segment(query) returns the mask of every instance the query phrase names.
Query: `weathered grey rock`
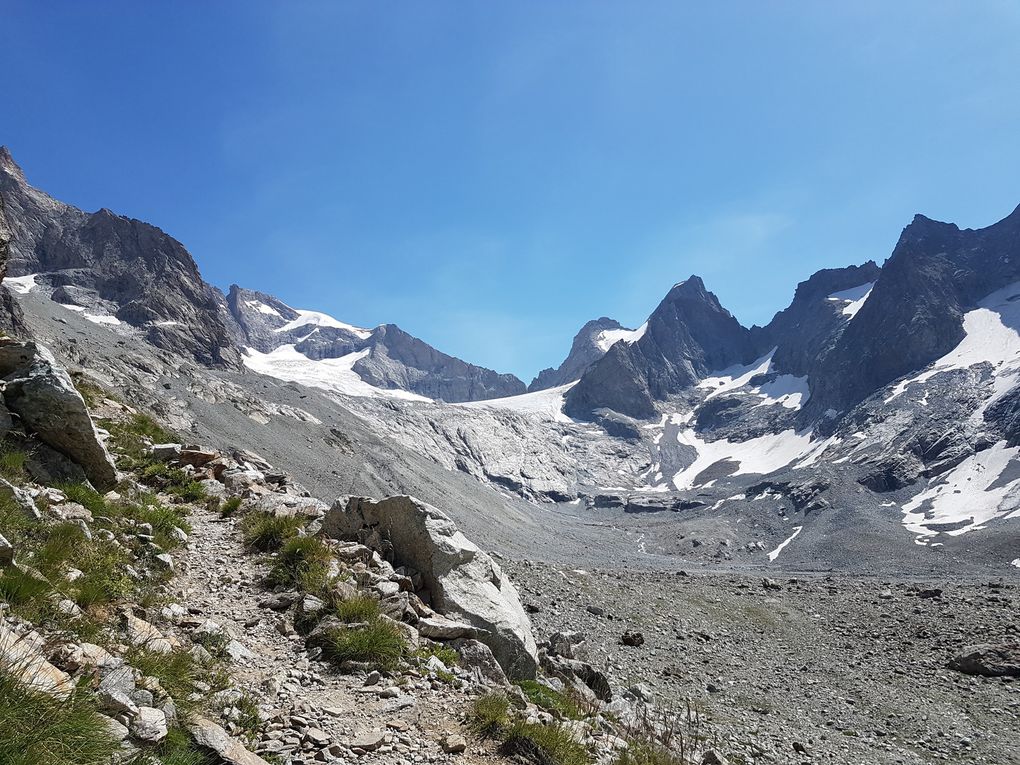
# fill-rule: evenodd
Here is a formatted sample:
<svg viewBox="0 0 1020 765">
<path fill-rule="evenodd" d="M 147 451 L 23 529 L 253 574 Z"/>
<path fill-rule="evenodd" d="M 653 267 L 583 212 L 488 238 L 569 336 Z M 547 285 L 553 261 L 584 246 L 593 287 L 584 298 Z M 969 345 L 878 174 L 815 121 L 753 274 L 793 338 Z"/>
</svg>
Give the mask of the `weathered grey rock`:
<svg viewBox="0 0 1020 765">
<path fill-rule="evenodd" d="M 0 340 L 0 374 L 6 381 L 4 400 L 9 409 L 20 416 L 25 426 L 41 440 L 81 465 L 89 479 L 98 490 L 107 491 L 117 484 L 117 472 L 113 460 L 99 436 L 82 397 L 63 368 L 59 366 L 49 350 L 34 342 L 19 342 Z"/>
<path fill-rule="evenodd" d="M 140 707 L 131 721 L 130 728 L 131 735 L 139 741 L 149 744 L 155 744 L 164 739 L 168 733 L 166 714 L 162 710 L 151 707 Z"/>
<path fill-rule="evenodd" d="M 496 660 L 490 648 L 478 640 L 463 638 L 452 641 L 451 645 L 458 653 L 460 657 L 459 666 L 472 673 L 477 684 L 488 684 L 503 687 L 510 684 L 502 668 Z"/>
<path fill-rule="evenodd" d="M 41 515 L 32 498 L 25 490 L 15 486 L 5 479 L 0 477 L 0 496 L 11 500 L 18 506 L 26 517 L 36 519 L 40 519 Z"/>
<path fill-rule="evenodd" d="M 1020 643 L 1002 643 L 1000 644 L 985 644 L 970 646 L 964 649 L 962 653 L 952 659 L 949 664 L 950 668 L 967 674 L 989 676 L 1009 676 L 1020 677 Z"/>
<path fill-rule="evenodd" d="M 483 632 L 478 638 L 487 645 L 511 679 L 533 678 L 537 667 L 537 649 L 529 620 L 522 606 L 516 589 L 494 560 L 466 538 L 448 516 L 433 507 L 411 497 L 399 496 L 378 501 L 362 498 L 338 499 L 323 521 L 323 532 L 336 538 L 356 540 L 381 551 L 392 551 L 393 562 L 419 570 L 431 594 L 433 607 L 450 618 L 465 621 Z"/>
<path fill-rule="evenodd" d="M 213 752 L 228 765 L 269 765 L 264 759 L 251 752 L 238 741 L 229 735 L 222 727 L 207 719 L 200 717 L 194 717 L 187 727 L 196 744 Z"/>
<path fill-rule="evenodd" d="M 12 674 L 28 687 L 61 698 L 67 698 L 74 689 L 74 684 L 70 677 L 47 661 L 40 650 L 40 646 L 31 633 L 25 636 L 16 633 L 0 621 L 0 669 Z"/>
<path fill-rule="evenodd" d="M 465 751 L 467 747 L 467 741 L 461 734 L 455 733 L 447 733 L 441 739 L 440 744 L 444 752 L 448 754 L 452 754 L 461 753 Z"/>
</svg>

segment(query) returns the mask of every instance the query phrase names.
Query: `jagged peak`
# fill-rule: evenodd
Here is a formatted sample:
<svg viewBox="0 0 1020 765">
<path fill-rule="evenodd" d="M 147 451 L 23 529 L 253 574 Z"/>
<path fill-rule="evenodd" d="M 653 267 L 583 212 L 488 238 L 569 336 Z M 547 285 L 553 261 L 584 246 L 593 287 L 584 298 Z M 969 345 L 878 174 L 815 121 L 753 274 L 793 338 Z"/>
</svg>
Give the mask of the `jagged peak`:
<svg viewBox="0 0 1020 765">
<path fill-rule="evenodd" d="M 0 145 L 0 170 L 10 175 L 12 175 L 23 181 L 25 180 L 24 172 L 14 159 L 12 154 L 6 145 Z"/>
</svg>

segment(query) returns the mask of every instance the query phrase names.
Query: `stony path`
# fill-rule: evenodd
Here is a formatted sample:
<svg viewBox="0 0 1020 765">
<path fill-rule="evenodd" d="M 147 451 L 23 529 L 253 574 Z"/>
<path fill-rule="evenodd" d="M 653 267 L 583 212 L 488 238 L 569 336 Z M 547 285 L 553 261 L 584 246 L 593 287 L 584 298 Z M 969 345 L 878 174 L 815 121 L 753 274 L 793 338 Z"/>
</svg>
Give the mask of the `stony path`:
<svg viewBox="0 0 1020 765">
<path fill-rule="evenodd" d="M 286 618 L 258 605 L 267 595 L 259 582 L 268 569 L 267 558 L 244 551 L 237 522 L 200 509 L 190 519 L 193 529 L 187 548 L 178 555 L 177 599 L 197 619 L 214 620 L 235 643 L 230 644 L 231 671 L 237 685 L 261 701 L 267 725 L 259 744 L 252 746 L 261 753 L 271 753 L 286 763 L 339 762 L 356 759 L 403 764 L 426 762 L 492 762 L 493 755 L 486 746 L 472 744 L 467 752 L 457 755 L 444 754 L 438 742 L 445 733 L 459 730 L 459 717 L 468 702 L 462 691 L 407 671 L 366 686 L 366 675 L 341 675 L 328 664 L 310 659 L 302 639 L 287 627 L 279 628 Z"/>
</svg>

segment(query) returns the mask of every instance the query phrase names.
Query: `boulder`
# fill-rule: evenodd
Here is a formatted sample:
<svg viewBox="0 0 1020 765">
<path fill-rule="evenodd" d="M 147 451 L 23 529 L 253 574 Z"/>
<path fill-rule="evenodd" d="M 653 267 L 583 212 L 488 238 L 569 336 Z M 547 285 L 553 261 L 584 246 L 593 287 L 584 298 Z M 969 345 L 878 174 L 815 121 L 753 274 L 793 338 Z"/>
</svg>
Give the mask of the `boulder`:
<svg viewBox="0 0 1020 765">
<path fill-rule="evenodd" d="M 359 497 L 338 499 L 323 520 L 323 534 L 340 539 L 357 541 L 381 552 L 396 565 L 408 566 L 421 573 L 423 583 L 430 593 L 432 608 L 450 618 L 464 622 L 479 630 L 478 639 L 488 646 L 508 677 L 515 680 L 534 678 L 538 666 L 537 649 L 529 619 L 522 606 L 517 590 L 493 559 L 464 536 L 449 517 L 434 507 L 408 496 L 397 496 L 378 501 Z"/>
<path fill-rule="evenodd" d="M 92 484 L 101 492 L 111 489 L 117 484 L 117 472 L 113 460 L 99 436 L 82 397 L 73 384 L 70 377 L 46 348 L 34 342 L 17 342 L 3 339 L 0 343 L 0 374 L 6 381 L 4 400 L 10 410 L 20 416 L 25 427 L 36 434 L 39 439 L 79 464 Z"/>
<path fill-rule="evenodd" d="M 1020 677 L 1020 643 L 1004 643 L 1000 644 L 983 644 L 966 647 L 962 653 L 952 659 L 949 663 L 950 668 L 968 674 L 994 677 L 1005 676 Z"/>
<path fill-rule="evenodd" d="M 164 739 L 168 734 L 167 718 L 163 711 L 152 707 L 139 707 L 136 717 L 131 720 L 130 731 L 132 736 L 142 742 L 149 744 L 155 744 Z"/>
<path fill-rule="evenodd" d="M 56 668 L 46 660 L 32 635 L 18 635 L 0 621 L 0 668 L 16 676 L 25 686 L 62 699 L 69 697 L 75 685 L 69 675 Z"/>
<path fill-rule="evenodd" d="M 191 721 L 188 727 L 193 739 L 200 747 L 211 750 L 224 762 L 228 765 L 269 765 L 264 759 L 252 753 L 238 741 L 230 736 L 223 728 L 207 719 L 195 716 Z"/>
</svg>

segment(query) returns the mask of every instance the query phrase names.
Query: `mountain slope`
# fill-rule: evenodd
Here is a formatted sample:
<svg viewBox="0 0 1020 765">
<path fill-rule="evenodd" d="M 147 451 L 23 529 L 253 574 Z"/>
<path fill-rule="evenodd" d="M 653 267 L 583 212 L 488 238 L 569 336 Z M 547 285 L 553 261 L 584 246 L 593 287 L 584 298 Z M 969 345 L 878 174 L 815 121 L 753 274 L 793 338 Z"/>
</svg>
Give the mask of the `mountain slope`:
<svg viewBox="0 0 1020 765">
<path fill-rule="evenodd" d="M 238 367 L 240 358 L 229 337 L 213 290 L 203 281 L 189 253 L 179 242 L 149 224 L 117 215 L 106 209 L 91 214 L 57 201 L 30 185 L 6 148 L 0 146 L 0 189 L 12 235 L 8 268 L 9 276 L 24 277 L 34 275 L 36 283 L 52 291 L 53 299 L 107 323 L 122 322 L 144 330 L 149 341 L 160 348 L 191 357 L 209 366 Z"/>
</svg>

